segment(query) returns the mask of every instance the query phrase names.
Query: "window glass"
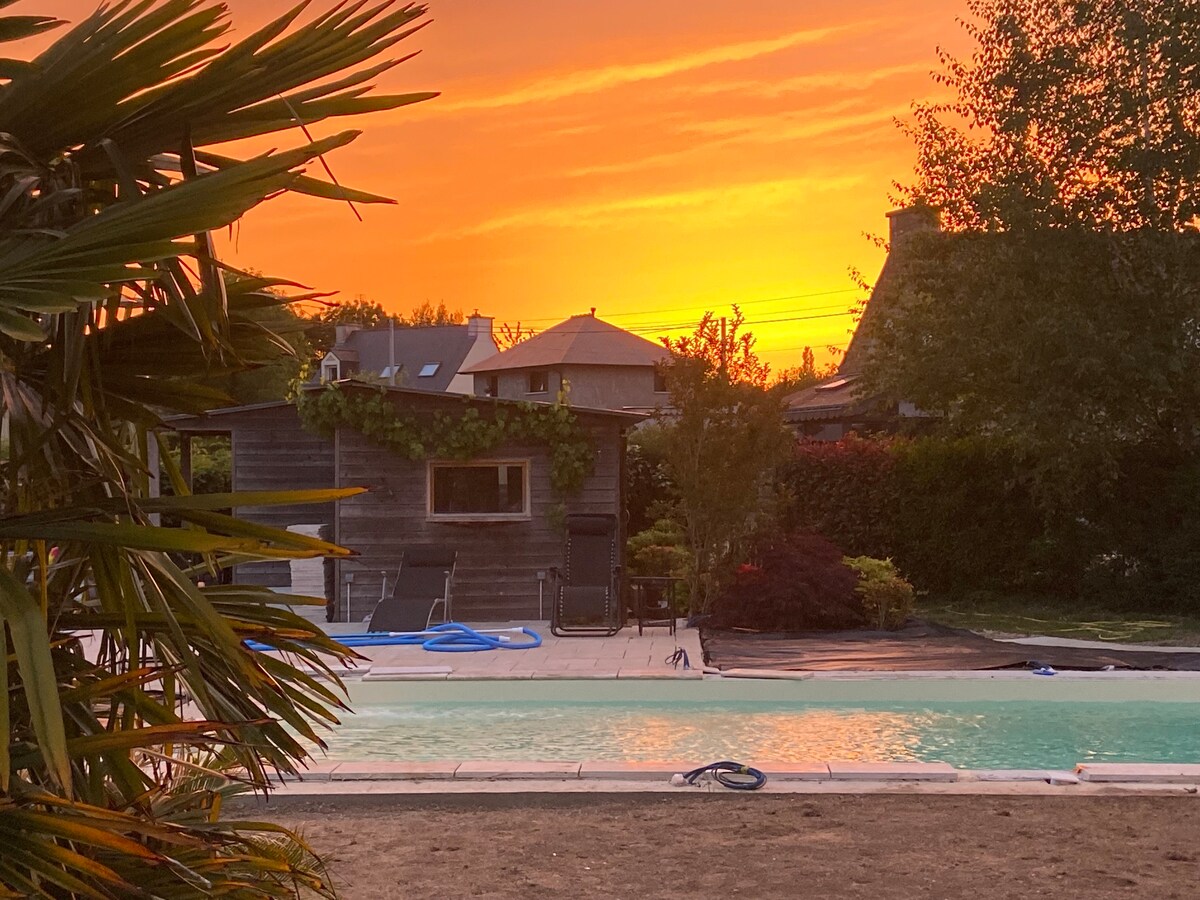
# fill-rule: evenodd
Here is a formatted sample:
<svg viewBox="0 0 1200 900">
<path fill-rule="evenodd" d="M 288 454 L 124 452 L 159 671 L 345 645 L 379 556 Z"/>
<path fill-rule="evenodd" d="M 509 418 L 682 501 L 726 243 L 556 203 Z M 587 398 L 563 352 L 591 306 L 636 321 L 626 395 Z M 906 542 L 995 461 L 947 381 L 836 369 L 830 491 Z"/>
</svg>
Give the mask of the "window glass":
<svg viewBox="0 0 1200 900">
<path fill-rule="evenodd" d="M 440 363 L 436 362 L 433 362 L 424 364 L 419 373 L 418 377 L 431 377 L 435 375 L 440 367 Z"/>
<path fill-rule="evenodd" d="M 437 516 L 476 515 L 506 515 L 523 516 L 528 514 L 525 487 L 526 465 L 522 463 L 499 463 L 483 465 L 434 464 L 432 468 L 432 513 Z"/>
<path fill-rule="evenodd" d="M 485 390 L 485 396 L 492 397 L 498 397 L 499 393 L 499 381 L 498 376 L 487 376 Z"/>
<path fill-rule="evenodd" d="M 548 391 L 548 374 L 546 370 L 534 370 L 529 373 L 529 380 L 528 392 L 533 393 L 540 393 Z"/>
<path fill-rule="evenodd" d="M 654 372 L 654 385 L 653 390 L 657 393 L 667 393 L 668 391 L 666 376 L 665 372 L 660 369 L 656 368 Z"/>
</svg>

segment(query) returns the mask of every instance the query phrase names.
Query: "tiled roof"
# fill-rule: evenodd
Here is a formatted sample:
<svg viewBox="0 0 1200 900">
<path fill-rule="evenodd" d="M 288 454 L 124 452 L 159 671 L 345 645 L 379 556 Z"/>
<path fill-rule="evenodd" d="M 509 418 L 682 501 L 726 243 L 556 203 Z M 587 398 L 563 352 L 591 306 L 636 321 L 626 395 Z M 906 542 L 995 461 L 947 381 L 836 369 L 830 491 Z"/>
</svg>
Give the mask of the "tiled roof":
<svg viewBox="0 0 1200 900">
<path fill-rule="evenodd" d="M 515 369 L 538 368 L 562 365 L 652 366 L 670 354 L 664 347 L 590 315 L 579 315 L 570 318 L 506 350 L 467 368 L 467 373 L 485 373 Z"/>
</svg>

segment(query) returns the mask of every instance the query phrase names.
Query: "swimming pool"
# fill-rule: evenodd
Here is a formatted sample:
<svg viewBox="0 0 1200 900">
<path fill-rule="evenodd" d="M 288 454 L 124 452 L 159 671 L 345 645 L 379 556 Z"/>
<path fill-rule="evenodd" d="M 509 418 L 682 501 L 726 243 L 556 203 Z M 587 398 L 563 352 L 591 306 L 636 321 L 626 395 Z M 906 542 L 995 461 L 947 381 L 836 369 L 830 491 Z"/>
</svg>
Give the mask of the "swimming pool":
<svg viewBox="0 0 1200 900">
<path fill-rule="evenodd" d="M 351 685 L 354 713 L 328 738 L 332 760 L 514 760 L 685 761 L 730 758 L 753 762 L 796 762 L 813 760 L 942 761 L 959 768 L 1068 768 L 1079 762 L 1200 762 L 1200 679 L 1054 678 L 1023 677 L 988 679 L 819 680 L 790 682 L 726 679 L 695 681 L 526 681 L 380 682 Z"/>
</svg>

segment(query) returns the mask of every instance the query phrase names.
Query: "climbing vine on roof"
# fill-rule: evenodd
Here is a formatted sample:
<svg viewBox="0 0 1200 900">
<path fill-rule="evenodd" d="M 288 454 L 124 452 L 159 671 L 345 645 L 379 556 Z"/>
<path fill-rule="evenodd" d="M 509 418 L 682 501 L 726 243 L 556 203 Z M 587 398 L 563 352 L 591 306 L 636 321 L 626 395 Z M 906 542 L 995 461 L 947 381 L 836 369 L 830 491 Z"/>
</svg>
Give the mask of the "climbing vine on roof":
<svg viewBox="0 0 1200 900">
<path fill-rule="evenodd" d="M 594 452 L 590 437 L 566 403 L 499 405 L 485 415 L 465 397 L 460 412 L 419 415 L 399 411 L 382 386 L 357 385 L 349 391 L 334 382 L 320 390 L 303 392 L 296 402 L 302 427 L 315 434 L 331 439 L 339 426 L 357 430 L 373 443 L 414 461 L 425 459 L 469 460 L 485 455 L 507 443 L 529 443 L 547 446 L 551 462 L 550 481 L 555 492 L 564 495 L 577 492 L 593 468 Z"/>
</svg>

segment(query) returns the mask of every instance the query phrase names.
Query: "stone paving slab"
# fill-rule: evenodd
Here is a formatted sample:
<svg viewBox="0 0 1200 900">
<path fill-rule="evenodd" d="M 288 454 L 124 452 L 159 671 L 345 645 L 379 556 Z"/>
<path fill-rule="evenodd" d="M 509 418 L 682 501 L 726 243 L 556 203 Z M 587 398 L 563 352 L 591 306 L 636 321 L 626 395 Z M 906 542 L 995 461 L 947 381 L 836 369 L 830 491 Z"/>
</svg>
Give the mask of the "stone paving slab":
<svg viewBox="0 0 1200 900">
<path fill-rule="evenodd" d="M 455 779 L 532 779 L 552 777 L 571 778 L 579 778 L 581 767 L 581 762 L 541 761 L 467 761 L 460 763 L 454 773 Z"/>
<path fill-rule="evenodd" d="M 1081 780 L 1091 782 L 1154 783 L 1160 784 L 1200 783 L 1200 765 L 1190 764 L 1165 764 L 1084 763 L 1077 765 L 1076 770 Z"/>
<path fill-rule="evenodd" d="M 669 782 L 672 775 L 688 772 L 691 766 L 685 763 L 633 761 L 618 762 L 610 761 L 584 761 L 580 767 L 579 777 L 585 779 L 628 780 L 637 780 Z"/>
<path fill-rule="evenodd" d="M 825 781 L 831 778 L 829 763 L 818 761 L 808 762 L 767 762 L 755 763 L 754 767 L 760 770 L 770 779 L 793 781 Z"/>
<path fill-rule="evenodd" d="M 405 762 L 374 760 L 347 762 L 337 767 L 330 780 L 337 781 L 367 781 L 429 779 L 449 779 L 454 777 L 459 766 L 456 761 L 437 761 L 429 762 L 413 761 Z"/>
<path fill-rule="evenodd" d="M 340 762 L 327 761 L 311 764 L 297 774 L 283 773 L 279 779 L 286 782 L 301 780 L 308 782 L 329 781 L 333 773 L 341 766 Z"/>
<path fill-rule="evenodd" d="M 701 678 L 703 673 L 698 670 L 666 670 L 641 667 L 623 667 L 618 670 L 617 675 L 618 679 L 653 679 L 658 680 L 691 679 Z"/>
<path fill-rule="evenodd" d="M 959 771 L 959 781 L 1002 782 L 1077 783 L 1079 779 L 1072 773 L 1066 770 L 1010 769 Z"/>
<path fill-rule="evenodd" d="M 736 678 L 790 680 L 808 680 L 813 678 L 813 672 L 784 670 L 734 668 L 727 670 L 723 670 L 719 672 L 723 677 Z"/>
<path fill-rule="evenodd" d="M 952 782 L 958 780 L 958 771 L 947 763 L 928 763 L 916 762 L 894 763 L 881 763 L 850 761 L 830 761 L 828 764 L 831 778 L 835 780 L 852 781 L 909 781 Z"/>
<path fill-rule="evenodd" d="M 495 681 L 528 680 L 535 677 L 535 673 L 531 671 L 524 671 L 484 672 L 464 672 L 452 673 L 446 676 L 446 680 L 453 681 Z"/>
</svg>

